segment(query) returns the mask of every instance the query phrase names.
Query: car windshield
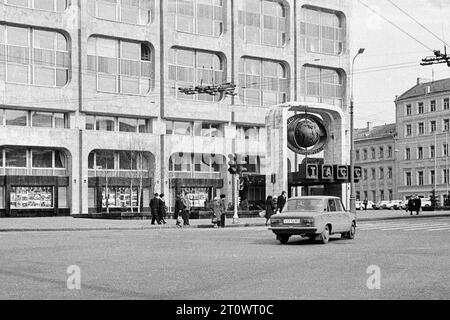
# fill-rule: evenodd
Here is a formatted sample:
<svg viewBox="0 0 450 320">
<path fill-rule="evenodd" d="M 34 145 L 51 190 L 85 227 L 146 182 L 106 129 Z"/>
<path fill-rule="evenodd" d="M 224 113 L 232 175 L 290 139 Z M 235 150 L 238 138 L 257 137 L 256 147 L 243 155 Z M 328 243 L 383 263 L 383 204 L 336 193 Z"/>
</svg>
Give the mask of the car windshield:
<svg viewBox="0 0 450 320">
<path fill-rule="evenodd" d="M 323 212 L 324 210 L 323 200 L 319 199 L 292 199 L 288 201 L 288 211 L 293 212 L 293 211 L 308 212 Z"/>
</svg>

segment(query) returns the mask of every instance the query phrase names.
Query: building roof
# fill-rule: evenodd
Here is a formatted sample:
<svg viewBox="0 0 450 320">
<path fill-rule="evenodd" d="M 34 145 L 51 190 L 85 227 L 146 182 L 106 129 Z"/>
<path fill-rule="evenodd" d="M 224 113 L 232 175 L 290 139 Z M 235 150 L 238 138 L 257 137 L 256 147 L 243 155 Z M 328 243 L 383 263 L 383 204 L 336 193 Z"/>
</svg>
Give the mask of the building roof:
<svg viewBox="0 0 450 320">
<path fill-rule="evenodd" d="M 355 129 L 354 135 L 356 140 L 371 139 L 387 137 L 394 137 L 392 136 L 396 134 L 396 125 L 397 124 L 394 123 L 390 124 L 386 124 L 381 126 L 369 127 L 357 129 Z"/>
<path fill-rule="evenodd" d="M 420 83 L 416 84 L 415 86 L 408 90 L 397 98 L 397 101 L 399 101 L 419 97 L 427 95 L 439 93 L 444 92 L 450 92 L 450 78 L 435 81 Z"/>
</svg>

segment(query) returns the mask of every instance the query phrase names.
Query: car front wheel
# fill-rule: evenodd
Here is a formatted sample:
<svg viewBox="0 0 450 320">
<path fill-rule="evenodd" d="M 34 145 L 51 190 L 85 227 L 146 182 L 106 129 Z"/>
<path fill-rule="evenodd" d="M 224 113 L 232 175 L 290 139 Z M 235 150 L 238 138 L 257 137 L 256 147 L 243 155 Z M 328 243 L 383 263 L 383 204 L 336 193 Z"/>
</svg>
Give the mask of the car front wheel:
<svg viewBox="0 0 450 320">
<path fill-rule="evenodd" d="M 330 230 L 328 225 L 326 225 L 324 230 L 321 234 L 320 239 L 322 244 L 327 244 L 329 242 L 330 234 Z"/>
</svg>

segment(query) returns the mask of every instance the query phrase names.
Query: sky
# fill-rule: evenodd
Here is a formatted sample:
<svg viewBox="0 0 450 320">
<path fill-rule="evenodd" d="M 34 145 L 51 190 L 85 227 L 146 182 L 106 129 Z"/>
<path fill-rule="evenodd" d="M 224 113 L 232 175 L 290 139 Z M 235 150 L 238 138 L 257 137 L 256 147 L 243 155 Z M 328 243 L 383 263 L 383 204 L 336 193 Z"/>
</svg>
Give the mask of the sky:
<svg viewBox="0 0 450 320">
<path fill-rule="evenodd" d="M 450 0 L 390 0 L 418 21 L 418 23 L 406 15 L 387 0 L 344 0 L 353 2 L 351 25 L 351 60 L 360 48 L 365 48 L 365 52 L 356 58 L 354 68 L 355 127 L 359 128 L 366 127 L 368 122 L 378 125 L 395 122 L 395 97 L 403 93 L 415 85 L 418 78 L 432 79 L 433 75 L 435 80 L 450 78 L 450 68 L 445 64 L 429 66 L 420 66 L 421 60 L 427 56 L 433 56 L 432 50 L 444 50 L 444 42 L 450 44 L 450 19 L 443 19 L 450 16 Z M 410 37 L 382 18 L 387 19 L 411 35 Z M 378 13 L 378 15 L 365 6 L 361 2 L 367 5 Z M 421 24 L 433 33 L 420 26 Z M 450 46 L 447 51 L 450 55 Z"/>
</svg>

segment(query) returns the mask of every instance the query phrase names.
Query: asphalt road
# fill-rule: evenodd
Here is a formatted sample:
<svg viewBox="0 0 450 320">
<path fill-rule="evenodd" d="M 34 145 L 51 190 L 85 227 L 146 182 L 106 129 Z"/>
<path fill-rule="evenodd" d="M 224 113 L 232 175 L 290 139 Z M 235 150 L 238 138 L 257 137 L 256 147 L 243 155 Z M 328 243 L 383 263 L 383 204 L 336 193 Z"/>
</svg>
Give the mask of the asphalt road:
<svg viewBox="0 0 450 320">
<path fill-rule="evenodd" d="M 429 218 L 405 221 L 381 221 L 361 223 L 355 240 L 342 240 L 338 235 L 326 245 L 315 244 L 300 238 L 292 238 L 288 245 L 280 245 L 273 234 L 264 227 L 217 229 L 174 229 L 127 231 L 49 232 L 16 232 L 0 234 L 0 299 L 218 299 L 222 300 L 245 299 L 450 299 L 450 218 Z M 73 265 L 79 266 L 81 274 L 81 290 L 68 290 L 67 285 L 67 268 Z M 374 273 L 366 273 L 371 265 L 380 270 L 380 289 L 369 289 L 367 283 L 369 276 L 373 280 Z"/>
</svg>

